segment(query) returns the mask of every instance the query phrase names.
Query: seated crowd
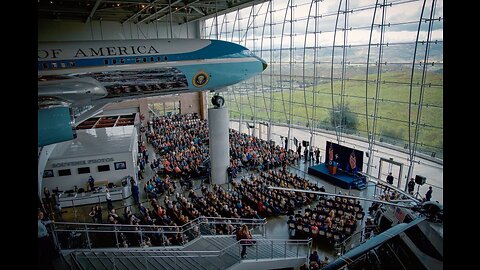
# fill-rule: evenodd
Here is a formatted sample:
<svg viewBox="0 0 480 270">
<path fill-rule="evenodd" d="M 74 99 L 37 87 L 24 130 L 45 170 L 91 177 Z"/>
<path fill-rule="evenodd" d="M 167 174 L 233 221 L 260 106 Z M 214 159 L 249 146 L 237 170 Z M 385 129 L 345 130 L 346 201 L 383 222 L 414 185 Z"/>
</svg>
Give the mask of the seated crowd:
<svg viewBox="0 0 480 270">
<path fill-rule="evenodd" d="M 253 175 L 248 178 L 242 178 L 239 184 L 236 182 L 232 183 L 233 189 L 242 199 L 245 205 L 249 206 L 256 210 L 259 215 L 267 217 L 273 215 L 293 213 L 296 208 L 300 208 L 313 202 L 316 197 L 314 194 L 308 194 L 296 192 L 269 189 L 268 186 L 276 186 L 301 189 L 314 190 L 319 190 L 316 185 L 283 169 L 278 171 L 270 170 L 266 172 L 262 172 L 258 175 Z"/>
<path fill-rule="evenodd" d="M 170 117 L 165 116 L 153 118 L 152 125 L 146 132 L 147 141 L 151 143 L 159 157 L 154 159 L 151 168 L 155 171 L 174 178 L 185 177 L 195 177 L 205 175 L 206 172 L 203 167 L 203 164 L 208 157 L 208 129 L 206 120 L 200 120 L 196 114 L 187 114 L 185 115 L 174 115 Z"/>
<path fill-rule="evenodd" d="M 302 215 L 301 211 L 294 215 L 289 216 L 288 225 L 291 236 L 306 238 L 326 238 L 330 243 L 340 242 L 352 235 L 356 228 L 357 224 L 357 220 L 362 220 L 365 214 L 359 200 L 348 198 L 344 198 L 337 196 L 321 196 L 317 205 L 314 209 L 307 207 Z"/>
<path fill-rule="evenodd" d="M 254 169 L 255 170 L 262 171 L 282 166 L 284 168 L 288 165 L 294 163 L 297 157 L 295 151 L 286 151 L 285 148 L 279 146 L 272 143 L 246 134 L 242 134 L 238 131 L 231 129 L 229 131 L 230 155 L 230 166 L 234 175 L 243 167 L 250 170 Z"/>
<path fill-rule="evenodd" d="M 320 197 L 320 202 L 314 210 L 307 208 L 304 215 L 298 214 L 293 218 L 295 211 L 318 200 L 318 195 L 289 191 L 268 189 L 268 186 L 324 191 L 323 189 L 305 179 L 291 173 L 287 169 L 287 165 L 294 163 L 298 158 L 297 153 L 274 144 L 230 129 L 230 168 L 234 177 L 240 169 L 260 171 L 259 175 L 243 176 L 239 182 L 232 182 L 229 190 L 217 185 L 208 186 L 202 185 L 200 195 L 189 186 L 188 194 L 176 193 L 175 179 L 185 180 L 207 173 L 202 167 L 208 156 L 208 128 L 205 120 L 200 120 L 196 114 L 166 116 L 156 117 L 145 131 L 147 142 L 151 143 L 158 157 L 153 159 L 150 166 L 154 173 L 153 177 L 147 180 L 143 187 L 149 201 L 148 207 L 139 202 L 137 214 L 133 212 L 130 206 L 125 207 L 122 215 L 118 215 L 114 209 L 109 211 L 106 222 L 110 224 L 132 224 L 131 232 L 123 231 L 119 238 L 122 246 L 150 246 L 179 245 L 184 244 L 199 234 L 200 227 L 193 224 L 190 230 L 182 230 L 178 227 L 165 228 L 160 226 L 183 226 L 200 217 L 218 217 L 260 219 L 275 215 L 290 215 L 289 228 L 295 229 L 295 237 L 315 237 L 321 234 L 336 240 L 343 239 L 354 231 L 356 224 L 355 219 L 363 212 L 358 202 L 339 198 Z M 231 223 L 213 225 L 210 229 L 216 234 L 234 234 L 236 229 Z M 139 171 L 143 172 L 148 162 L 148 153 L 143 142 L 139 146 Z M 101 206 L 92 208 L 90 215 L 95 223 L 103 223 Z M 153 225 L 141 229 L 139 225 Z M 163 200 L 157 201 L 161 195 L 165 195 Z"/>
</svg>

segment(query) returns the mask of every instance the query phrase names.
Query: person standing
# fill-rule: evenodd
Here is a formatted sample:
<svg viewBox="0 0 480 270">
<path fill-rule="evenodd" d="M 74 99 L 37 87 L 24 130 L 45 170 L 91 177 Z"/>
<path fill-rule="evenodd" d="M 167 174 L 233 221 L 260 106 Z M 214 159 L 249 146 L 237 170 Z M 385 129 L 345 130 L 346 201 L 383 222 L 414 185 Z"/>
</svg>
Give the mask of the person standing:
<svg viewBox="0 0 480 270">
<path fill-rule="evenodd" d="M 430 201 L 432 196 L 432 191 L 433 193 L 432 187 L 430 186 L 428 191 L 427 191 L 425 195 L 425 199 L 426 201 Z"/>
<path fill-rule="evenodd" d="M 97 223 L 102 224 L 103 222 L 102 207 L 100 205 L 96 205 L 95 208 L 95 218 Z"/>
<path fill-rule="evenodd" d="M 131 181 L 131 188 L 132 194 L 134 201 L 135 204 L 138 204 L 139 202 L 139 189 L 137 183 L 135 181 Z"/>
<path fill-rule="evenodd" d="M 251 245 L 253 243 L 251 242 L 252 236 L 246 224 L 244 224 L 237 233 L 237 241 L 240 241 L 241 246 L 242 245 L 241 257 L 243 260 L 246 255 L 246 249 L 247 245 Z"/>
<path fill-rule="evenodd" d="M 393 185 L 393 183 L 394 177 L 393 177 L 391 172 L 390 172 L 386 179 L 389 184 L 392 185 Z"/>
<path fill-rule="evenodd" d="M 415 183 L 414 178 L 411 178 L 409 182 L 408 183 L 408 193 L 412 195 L 413 195 L 414 190 L 415 186 Z"/>
<path fill-rule="evenodd" d="M 319 155 L 320 155 L 320 151 L 318 147 L 317 147 L 315 151 L 316 163 L 317 164 L 319 164 L 320 160 Z"/>
<path fill-rule="evenodd" d="M 113 209 L 112 199 L 111 198 L 111 194 L 110 194 L 108 189 L 106 189 L 106 194 L 107 208 L 109 212 Z"/>
<path fill-rule="evenodd" d="M 52 245 L 46 225 L 47 225 L 53 222 L 49 220 L 43 220 L 44 214 L 41 210 L 38 213 L 38 255 L 37 253 L 38 264 L 41 269 L 54 269 L 51 261 L 53 257 L 53 249 Z"/>
<path fill-rule="evenodd" d="M 52 203 L 51 204 L 52 199 L 51 194 L 48 188 L 46 187 L 44 187 L 45 204 L 46 204 L 45 206 L 48 211 L 51 211 Z"/>
<path fill-rule="evenodd" d="M 299 157 L 299 161 L 300 161 L 302 154 L 302 148 L 301 144 L 298 144 L 297 151 Z"/>
<path fill-rule="evenodd" d="M 94 178 L 91 176 L 90 176 L 88 180 L 88 183 L 90 191 L 93 191 L 94 190 L 95 182 Z"/>
</svg>

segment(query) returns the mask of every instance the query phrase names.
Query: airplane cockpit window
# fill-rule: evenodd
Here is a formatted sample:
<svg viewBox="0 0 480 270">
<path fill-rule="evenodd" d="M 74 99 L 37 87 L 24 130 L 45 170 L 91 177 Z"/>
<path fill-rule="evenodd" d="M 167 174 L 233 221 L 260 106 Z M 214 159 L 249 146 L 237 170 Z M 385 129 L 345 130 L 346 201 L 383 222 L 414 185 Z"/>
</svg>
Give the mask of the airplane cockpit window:
<svg viewBox="0 0 480 270">
<path fill-rule="evenodd" d="M 244 50 L 240 53 L 246 56 L 251 56 L 249 57 L 254 56 L 252 52 L 249 50 Z"/>
</svg>

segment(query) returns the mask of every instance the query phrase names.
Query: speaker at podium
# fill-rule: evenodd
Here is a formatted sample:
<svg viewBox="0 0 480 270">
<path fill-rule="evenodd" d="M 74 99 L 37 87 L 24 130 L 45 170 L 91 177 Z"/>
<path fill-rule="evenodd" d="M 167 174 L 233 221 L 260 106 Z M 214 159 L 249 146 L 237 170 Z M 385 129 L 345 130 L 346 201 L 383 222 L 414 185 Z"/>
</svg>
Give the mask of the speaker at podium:
<svg viewBox="0 0 480 270">
<path fill-rule="evenodd" d="M 415 179 L 415 183 L 419 185 L 422 185 L 426 183 L 426 177 L 418 175 L 416 175 Z"/>
</svg>

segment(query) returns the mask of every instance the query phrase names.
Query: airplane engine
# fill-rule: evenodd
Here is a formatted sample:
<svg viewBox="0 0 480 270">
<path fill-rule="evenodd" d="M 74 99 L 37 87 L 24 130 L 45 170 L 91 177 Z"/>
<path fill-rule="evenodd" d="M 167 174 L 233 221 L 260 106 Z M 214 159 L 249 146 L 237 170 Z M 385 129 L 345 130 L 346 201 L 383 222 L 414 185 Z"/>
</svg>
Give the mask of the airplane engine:
<svg viewBox="0 0 480 270">
<path fill-rule="evenodd" d="M 65 141 L 75 139 L 77 136 L 75 127 L 74 123 L 74 115 L 72 109 L 67 105 L 61 105 L 52 105 L 48 107 L 39 108 L 38 113 L 38 145 L 39 147 L 51 144 Z"/>
</svg>

